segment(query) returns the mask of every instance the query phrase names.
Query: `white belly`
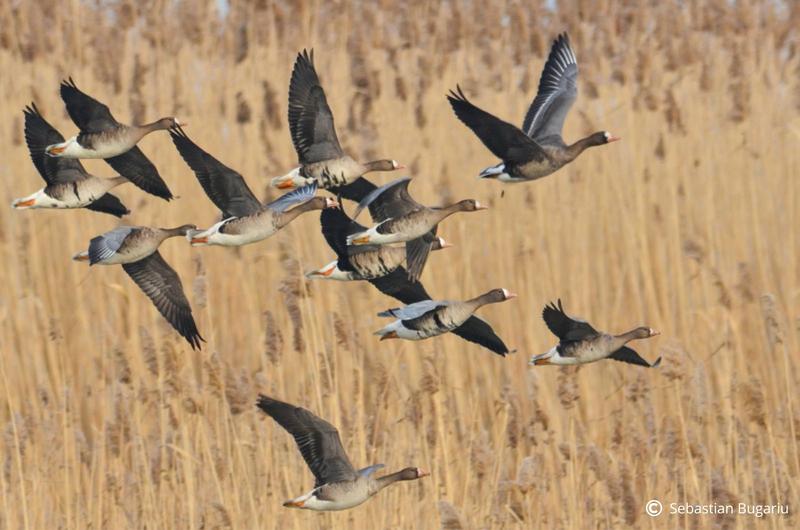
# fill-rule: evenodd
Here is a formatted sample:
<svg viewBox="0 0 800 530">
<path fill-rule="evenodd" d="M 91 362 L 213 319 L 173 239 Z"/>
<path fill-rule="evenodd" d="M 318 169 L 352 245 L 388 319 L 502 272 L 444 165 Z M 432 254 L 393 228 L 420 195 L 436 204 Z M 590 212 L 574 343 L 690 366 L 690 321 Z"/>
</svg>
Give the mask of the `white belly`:
<svg viewBox="0 0 800 530">
<path fill-rule="evenodd" d="M 115 141 L 117 142 L 101 142 L 100 145 L 92 149 L 85 148 L 78 143 L 77 137 L 73 137 L 65 142 L 65 149 L 59 156 L 66 158 L 93 159 L 102 159 L 111 158 L 122 154 L 130 150 L 133 146 L 125 142 Z"/>
</svg>

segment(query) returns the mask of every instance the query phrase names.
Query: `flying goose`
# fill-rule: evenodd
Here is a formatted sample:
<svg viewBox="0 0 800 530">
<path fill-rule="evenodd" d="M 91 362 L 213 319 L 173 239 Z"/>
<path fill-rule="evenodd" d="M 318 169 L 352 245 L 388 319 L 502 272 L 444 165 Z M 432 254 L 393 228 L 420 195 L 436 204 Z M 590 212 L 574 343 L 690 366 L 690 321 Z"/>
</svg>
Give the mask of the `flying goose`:
<svg viewBox="0 0 800 530">
<path fill-rule="evenodd" d="M 174 144 L 182 157 L 193 171 L 208 197 L 222 212 L 222 220 L 204 231 L 190 231 L 187 236 L 192 246 L 207 245 L 240 246 L 265 239 L 287 225 L 299 215 L 305 212 L 339 206 L 333 198 L 314 197 L 317 189 L 316 182 L 298 189 L 284 195 L 272 202 L 264 205 L 256 198 L 243 179 L 242 175 L 221 163 L 194 143 L 179 126 L 170 132 Z"/>
<path fill-rule="evenodd" d="M 281 189 L 291 189 L 315 182 L 320 188 L 328 189 L 349 184 L 366 173 L 374 171 L 391 171 L 405 168 L 394 160 L 380 160 L 363 163 L 358 162 L 343 152 L 336 134 L 332 112 L 328 104 L 313 63 L 313 52 L 303 50 L 297 57 L 292 73 L 289 90 L 288 119 L 292 140 L 301 165 L 284 176 L 272 179 L 272 185 Z"/>
<path fill-rule="evenodd" d="M 338 431 L 334 426 L 305 409 L 273 399 L 261 394 L 256 405 L 293 436 L 300 452 L 315 477 L 315 484 L 312 490 L 294 499 L 284 502 L 282 506 L 319 511 L 334 511 L 352 508 L 361 504 L 386 487 L 398 481 L 416 480 L 431 474 L 419 468 L 409 467 L 394 473 L 375 478 L 374 473 L 385 465 L 378 464 L 357 470 L 353 467 L 343 447 Z"/>
<path fill-rule="evenodd" d="M 78 89 L 72 78 L 61 83 L 60 93 L 71 118 L 80 130 L 79 134 L 64 141 L 49 145 L 45 151 L 49 156 L 56 157 L 92 159 L 103 159 L 117 172 L 145 191 L 169 201 L 173 196 L 155 167 L 136 145 L 144 136 L 154 131 L 165 130 L 181 123 L 174 117 L 163 118 L 155 122 L 143 125 L 125 125 L 118 122 L 113 116 L 107 106 Z"/>
<path fill-rule="evenodd" d="M 548 364 L 565 365 L 585 364 L 607 358 L 647 367 L 656 367 L 660 364 L 661 358 L 650 364 L 632 349 L 625 346 L 630 340 L 650 338 L 660 333 L 648 327 L 639 327 L 619 335 L 613 335 L 595 330 L 588 322 L 569 316 L 564 312 L 560 298 L 557 305 L 551 303 L 545 306 L 542 316 L 547 326 L 560 340 L 559 344 L 543 354 L 533 356 L 529 363 L 535 365 L 544 365 Z"/>
<path fill-rule="evenodd" d="M 36 208 L 84 208 L 110 214 L 119 217 L 130 213 L 117 197 L 107 192 L 111 189 L 128 181 L 123 177 L 101 178 L 88 174 L 78 159 L 52 158 L 45 154 L 46 145 L 64 141 L 63 136 L 44 119 L 35 104 L 24 108 L 25 124 L 25 137 L 31 159 L 39 173 L 47 185 L 33 194 L 13 201 L 12 206 L 17 209 Z"/>
<path fill-rule="evenodd" d="M 364 231 L 364 227 L 351 220 L 341 208 L 322 210 L 320 217 L 322 232 L 329 245 L 337 254 L 337 259 L 319 269 L 309 272 L 306 276 L 312 279 L 316 278 L 345 281 L 362 280 L 370 280 L 386 276 L 401 266 L 406 259 L 406 249 L 402 247 L 383 245 L 371 245 L 349 246 L 345 243 L 348 233 Z M 440 250 L 451 246 L 442 238 L 431 235 L 430 250 Z"/>
<path fill-rule="evenodd" d="M 411 280 L 404 266 L 399 266 L 387 275 L 368 280 L 372 285 L 382 293 L 396 299 L 405 305 L 432 299 L 420 280 Z M 504 356 L 509 353 L 509 349 L 488 323 L 473 315 L 468 318 L 464 323 L 452 330 L 452 333 L 468 341 L 482 346 L 499 355 Z M 371 192 L 378 188 L 366 178 L 362 177 L 352 183 L 337 189 L 340 198 L 345 198 L 359 203 Z M 337 248 L 342 244 L 341 240 L 335 241 L 328 232 L 325 236 L 328 243 L 338 254 Z M 337 210 L 323 210 L 323 215 Z M 373 205 L 370 205 L 371 214 L 375 214 Z"/>
<path fill-rule="evenodd" d="M 503 161 L 480 172 L 479 178 L 495 178 L 503 182 L 519 182 L 537 179 L 549 175 L 573 160 L 587 148 L 620 140 L 607 131 L 597 132 L 570 145 L 566 144 L 561 135 L 565 118 L 577 96 L 578 67 L 575 55 L 570 45 L 568 35 L 564 32 L 554 42 L 541 76 L 538 91 L 526 115 L 521 129 L 490 114 L 472 104 L 458 86 L 447 97 L 457 117 L 472 130 L 492 153 Z"/>
<path fill-rule="evenodd" d="M 398 319 L 375 333 L 383 340 L 396 338 L 410 340 L 420 340 L 440 335 L 453 330 L 462 324 L 479 308 L 487 304 L 501 302 L 516 297 L 516 294 L 512 293 L 505 289 L 494 289 L 475 298 L 464 301 L 447 301 L 427 300 L 411 304 L 401 308 L 390 309 L 377 315 L 383 317 L 394 317 Z"/>
<path fill-rule="evenodd" d="M 381 245 L 406 242 L 408 272 L 412 280 L 418 278 L 427 259 L 432 239 L 430 235 L 441 221 L 454 213 L 476 211 L 488 208 L 474 199 L 463 200 L 446 207 L 436 208 L 427 207 L 414 200 L 408 192 L 409 177 L 405 177 L 389 183 L 371 192 L 362 200 L 353 216 L 354 220 L 365 207 L 369 207 L 374 221 L 378 224 L 369 229 L 347 235 L 347 245 Z"/>
<path fill-rule="evenodd" d="M 204 341 L 197 330 L 190 305 L 184 293 L 181 281 L 177 274 L 159 253 L 158 248 L 165 239 L 185 235 L 189 230 L 197 228 L 193 225 L 184 225 L 176 228 L 166 229 L 160 228 L 121 226 L 111 231 L 93 238 L 90 242 L 88 250 L 74 254 L 73 259 L 77 261 L 88 261 L 90 265 L 110 265 L 121 264 L 125 271 L 151 300 L 161 314 L 189 343 L 193 349 L 200 349 L 200 341 Z"/>
</svg>

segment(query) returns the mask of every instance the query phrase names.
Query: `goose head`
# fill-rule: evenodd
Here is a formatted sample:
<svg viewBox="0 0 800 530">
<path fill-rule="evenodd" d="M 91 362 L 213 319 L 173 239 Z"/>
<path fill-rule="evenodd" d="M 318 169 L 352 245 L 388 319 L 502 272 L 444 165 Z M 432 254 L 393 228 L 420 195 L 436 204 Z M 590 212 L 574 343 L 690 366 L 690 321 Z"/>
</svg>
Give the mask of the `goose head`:
<svg viewBox="0 0 800 530">
<path fill-rule="evenodd" d="M 414 480 L 422 478 L 431 474 L 431 473 L 420 468 L 416 467 L 408 467 L 403 469 L 397 473 L 398 480 Z"/>
<path fill-rule="evenodd" d="M 655 336 L 660 335 L 660 332 L 651 328 L 647 327 L 639 327 L 633 330 L 632 334 L 635 339 L 643 339 Z"/>
<path fill-rule="evenodd" d="M 500 302 L 517 297 L 516 294 L 504 288 L 498 288 L 490 291 L 483 295 L 483 297 L 487 303 L 495 303 Z"/>
<path fill-rule="evenodd" d="M 482 205 L 479 201 L 472 199 L 466 199 L 468 200 L 463 200 L 456 203 L 458 210 L 467 212 L 471 211 L 475 211 L 488 209 L 488 206 Z"/>
<path fill-rule="evenodd" d="M 443 237 L 437 237 L 433 242 L 431 246 L 431 250 L 439 250 L 455 246 L 451 244 L 446 242 Z"/>
<path fill-rule="evenodd" d="M 614 136 L 608 131 L 604 131 L 597 133 L 592 136 L 596 137 L 597 145 L 601 145 L 603 144 L 610 143 L 621 140 L 621 137 Z"/>
<path fill-rule="evenodd" d="M 174 117 L 164 117 L 155 122 L 156 128 L 159 130 L 166 130 L 178 127 L 187 126 L 188 124 L 187 122 L 178 120 L 178 118 Z"/>
<path fill-rule="evenodd" d="M 175 236 L 186 236 L 191 232 L 197 230 L 197 226 L 193 224 L 186 224 L 170 229 L 164 229 L 165 233 L 166 231 L 170 237 Z"/>
</svg>

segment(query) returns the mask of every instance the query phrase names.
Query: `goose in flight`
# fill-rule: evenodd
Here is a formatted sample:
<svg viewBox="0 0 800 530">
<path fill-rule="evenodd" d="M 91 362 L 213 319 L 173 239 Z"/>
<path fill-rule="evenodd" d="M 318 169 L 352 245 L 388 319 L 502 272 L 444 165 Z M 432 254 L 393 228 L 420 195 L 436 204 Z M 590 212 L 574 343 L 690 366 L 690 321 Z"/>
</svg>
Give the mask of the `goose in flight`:
<svg viewBox="0 0 800 530">
<path fill-rule="evenodd" d="M 538 179 L 553 173 L 576 158 L 587 148 L 613 142 L 621 139 L 606 131 L 596 132 L 568 146 L 562 138 L 562 131 L 565 118 L 577 96 L 578 65 L 576 57 L 570 45 L 568 34 L 564 33 L 558 36 L 554 42 L 542 73 L 537 94 L 527 112 L 521 129 L 473 105 L 458 86 L 447 97 L 457 117 L 472 130 L 490 151 L 503 161 L 482 171 L 478 177 L 497 179 L 502 182 L 520 182 Z"/>
<path fill-rule="evenodd" d="M 545 306 L 542 316 L 547 326 L 559 339 L 559 343 L 547 352 L 532 357 L 529 364 L 536 365 L 569 365 L 584 364 L 608 358 L 645 367 L 657 367 L 661 360 L 660 356 L 652 365 L 632 349 L 626 346 L 628 342 L 638 339 L 644 339 L 659 335 L 659 332 L 647 327 L 638 327 L 619 335 L 614 335 L 596 330 L 587 322 L 570 316 L 565 313 L 559 298 L 557 305 L 552 303 Z"/>
<path fill-rule="evenodd" d="M 144 125 L 125 125 L 115 119 L 107 106 L 78 89 L 72 78 L 61 83 L 60 93 L 71 118 L 80 130 L 79 134 L 64 141 L 46 146 L 45 153 L 53 157 L 94 159 L 104 159 L 114 170 L 137 186 L 147 192 L 167 200 L 173 199 L 172 194 L 152 163 L 136 145 L 146 135 L 155 131 L 168 129 L 181 124 L 175 117 L 169 117 Z"/>
<path fill-rule="evenodd" d="M 381 336 L 380 340 L 393 339 L 422 340 L 452 331 L 460 326 L 470 318 L 476 310 L 487 304 L 502 302 L 516 297 L 516 294 L 510 292 L 506 289 L 494 289 L 477 297 L 464 301 L 426 300 L 411 304 L 401 308 L 390 309 L 377 315 L 383 317 L 393 317 L 397 319 L 374 334 Z"/>
<path fill-rule="evenodd" d="M 282 506 L 319 511 L 332 511 L 349 509 L 361 504 L 386 487 L 399 481 L 416 480 L 431 474 L 417 467 L 408 467 L 394 473 L 375 478 L 374 473 L 385 465 L 379 464 L 356 470 L 347 456 L 336 428 L 328 422 L 305 409 L 260 394 L 257 406 L 294 437 L 299 450 L 315 478 L 314 488 L 301 496 L 284 502 Z"/>
<path fill-rule="evenodd" d="M 198 146 L 179 127 L 170 131 L 174 143 L 181 156 L 193 171 L 208 197 L 222 211 L 222 220 L 205 230 L 191 230 L 187 236 L 192 246 L 207 245 L 239 246 L 263 240 L 277 232 L 303 213 L 338 206 L 338 202 L 332 198 L 316 197 L 317 185 L 313 183 L 288 193 L 265 205 L 258 200 L 247 185 L 241 174 L 226 166 Z"/>
<path fill-rule="evenodd" d="M 191 307 L 183 291 L 181 280 L 175 271 L 160 254 L 158 249 L 162 242 L 171 237 L 184 236 L 189 230 L 197 228 L 193 225 L 185 225 L 171 229 L 155 228 L 137 226 L 120 226 L 111 231 L 93 238 L 90 242 L 88 250 L 74 254 L 73 259 L 77 261 L 88 261 L 90 266 L 95 264 L 106 265 L 120 264 L 126 272 L 149 298 L 161 314 L 189 343 L 193 349 L 200 349 L 200 342 L 204 340 L 199 333 L 193 317 Z"/>
<path fill-rule="evenodd" d="M 50 208 L 63 209 L 84 208 L 121 217 L 131 212 L 116 197 L 107 191 L 128 181 L 125 177 L 100 178 L 89 174 L 78 159 L 53 158 L 46 155 L 45 151 L 47 146 L 64 140 L 63 136 L 45 120 L 34 103 L 24 108 L 25 124 L 25 138 L 33 164 L 47 185 L 33 194 L 13 201 L 12 206 L 17 209 L 38 208 Z"/>
<path fill-rule="evenodd" d="M 335 129 L 333 116 L 314 66 L 313 53 L 303 50 L 297 57 L 291 76 L 289 91 L 288 121 L 292 140 L 301 165 L 284 176 L 272 179 L 272 185 L 280 189 L 292 189 L 316 182 L 321 189 L 331 189 L 351 183 L 366 173 L 374 171 L 392 171 L 406 167 L 393 160 L 384 159 L 362 163 L 358 162 L 345 153 L 339 143 Z"/>
</svg>

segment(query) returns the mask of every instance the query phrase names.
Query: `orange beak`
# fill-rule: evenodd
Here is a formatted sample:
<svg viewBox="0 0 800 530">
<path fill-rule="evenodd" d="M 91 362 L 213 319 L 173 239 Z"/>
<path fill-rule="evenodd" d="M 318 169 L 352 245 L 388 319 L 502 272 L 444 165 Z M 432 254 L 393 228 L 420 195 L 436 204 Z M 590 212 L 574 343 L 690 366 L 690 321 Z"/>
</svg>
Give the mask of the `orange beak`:
<svg viewBox="0 0 800 530">
<path fill-rule="evenodd" d="M 370 236 L 364 236 L 352 240 L 352 244 L 355 245 L 367 244 L 370 240 Z"/>
<path fill-rule="evenodd" d="M 613 136 L 609 136 L 607 143 L 609 143 L 621 140 L 621 137 Z"/>
<path fill-rule="evenodd" d="M 295 188 L 295 187 L 294 183 L 290 180 L 280 182 L 277 186 L 278 189 L 291 189 Z"/>
<path fill-rule="evenodd" d="M 418 477 L 420 478 L 431 475 L 431 473 L 425 470 L 421 469 L 418 468 Z"/>
<path fill-rule="evenodd" d="M 284 508 L 285 507 L 291 507 L 302 508 L 304 505 L 304 501 L 287 501 L 283 503 Z"/>
<path fill-rule="evenodd" d="M 551 364 L 550 360 L 545 358 L 546 359 L 539 359 L 535 361 L 534 360 L 534 365 L 547 365 Z"/>
<path fill-rule="evenodd" d="M 77 254 L 72 258 L 76 261 L 89 261 L 90 259 L 88 253 L 86 254 Z"/>
<path fill-rule="evenodd" d="M 16 208 L 21 208 L 33 206 L 35 203 L 35 199 L 29 199 L 27 200 L 19 201 L 15 201 L 13 205 Z"/>
<path fill-rule="evenodd" d="M 60 154 L 65 151 L 65 147 L 51 146 L 46 149 L 46 153 L 49 155 L 56 155 Z"/>
<path fill-rule="evenodd" d="M 397 333 L 395 331 L 391 331 L 380 338 L 380 342 L 381 341 L 389 339 L 397 339 L 398 337 Z"/>
<path fill-rule="evenodd" d="M 208 237 L 193 237 L 190 242 L 192 245 L 199 244 L 207 244 L 208 242 Z"/>
</svg>

